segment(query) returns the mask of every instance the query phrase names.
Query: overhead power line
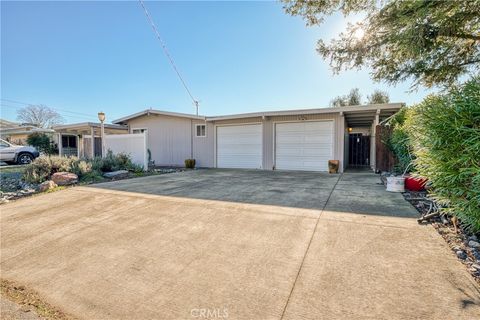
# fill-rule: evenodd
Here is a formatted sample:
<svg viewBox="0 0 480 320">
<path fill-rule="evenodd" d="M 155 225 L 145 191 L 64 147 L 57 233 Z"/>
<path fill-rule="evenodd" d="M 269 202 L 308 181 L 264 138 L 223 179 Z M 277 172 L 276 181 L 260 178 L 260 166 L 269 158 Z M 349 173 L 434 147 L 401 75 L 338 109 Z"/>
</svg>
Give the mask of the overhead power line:
<svg viewBox="0 0 480 320">
<path fill-rule="evenodd" d="M 94 118 L 96 117 L 89 114 L 77 112 L 61 109 L 50 107 L 49 108 L 54 110 L 58 112 L 62 112 L 69 113 L 77 115 L 85 116 L 90 118 Z M 3 101 L 10 103 L 20 104 L 26 106 L 32 105 L 36 105 L 35 103 L 31 103 L 23 102 L 16 100 L 7 99 L 1 98 L 0 100 Z M 14 106 L 9 106 L 12 107 Z"/>
<path fill-rule="evenodd" d="M 196 108 L 196 112 L 198 116 L 198 109 L 199 101 L 194 98 L 185 81 L 181 75 L 174 62 L 167 48 L 165 43 L 162 39 L 158 30 L 143 1 L 144 0 L 138 0 L 143 9 L 148 20 L 158 40 L 159 40 L 163 50 L 172 67 L 176 73 L 183 86 L 190 97 L 193 103 Z"/>
<path fill-rule="evenodd" d="M 56 111 L 61 115 L 67 117 L 75 118 L 84 120 L 91 121 L 96 118 L 92 116 L 84 116 L 76 115 L 66 114 L 55 109 L 51 108 L 52 109 Z M 9 108 L 18 109 L 24 108 L 25 107 L 19 106 L 17 106 L 7 105 L 3 103 L 0 103 L 0 105 L 3 109 L 5 107 Z"/>
</svg>

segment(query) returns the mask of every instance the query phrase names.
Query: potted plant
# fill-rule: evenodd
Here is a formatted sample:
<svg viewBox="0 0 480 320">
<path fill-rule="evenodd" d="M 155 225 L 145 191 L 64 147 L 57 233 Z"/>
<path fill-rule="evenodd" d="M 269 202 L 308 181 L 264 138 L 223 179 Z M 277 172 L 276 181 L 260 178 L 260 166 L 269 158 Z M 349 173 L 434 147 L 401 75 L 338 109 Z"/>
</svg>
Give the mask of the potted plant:
<svg viewBox="0 0 480 320">
<path fill-rule="evenodd" d="M 196 161 L 194 160 L 196 159 L 186 159 L 185 162 L 185 167 L 188 169 L 194 169 Z"/>
<path fill-rule="evenodd" d="M 328 163 L 329 173 L 338 173 L 339 167 L 339 160 L 329 160 Z"/>
</svg>

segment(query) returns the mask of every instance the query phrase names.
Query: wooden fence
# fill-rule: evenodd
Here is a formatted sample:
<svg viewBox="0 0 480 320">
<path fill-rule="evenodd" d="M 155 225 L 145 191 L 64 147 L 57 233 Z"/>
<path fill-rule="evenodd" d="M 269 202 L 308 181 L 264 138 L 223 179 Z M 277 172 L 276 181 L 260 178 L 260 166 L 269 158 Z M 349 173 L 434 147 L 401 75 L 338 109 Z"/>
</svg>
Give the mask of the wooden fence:
<svg viewBox="0 0 480 320">
<path fill-rule="evenodd" d="M 385 138 L 391 135 L 391 128 L 377 124 L 376 129 L 375 139 L 376 151 L 376 163 L 375 167 L 376 171 L 393 171 L 394 166 L 396 162 L 396 160 L 393 154 L 386 145 L 383 141 Z"/>
</svg>

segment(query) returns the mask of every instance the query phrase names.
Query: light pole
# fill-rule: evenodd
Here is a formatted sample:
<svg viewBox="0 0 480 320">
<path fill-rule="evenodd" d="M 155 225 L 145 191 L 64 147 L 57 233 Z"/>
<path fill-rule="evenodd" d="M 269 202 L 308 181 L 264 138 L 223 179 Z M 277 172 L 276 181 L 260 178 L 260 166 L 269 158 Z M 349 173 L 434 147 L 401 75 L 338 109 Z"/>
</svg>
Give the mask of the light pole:
<svg viewBox="0 0 480 320">
<path fill-rule="evenodd" d="M 98 114 L 98 118 L 101 124 L 101 137 L 102 153 L 102 157 L 105 157 L 105 143 L 104 139 L 105 135 L 104 129 L 105 113 L 103 112 L 99 112 Z M 93 140 L 93 137 L 92 138 Z"/>
</svg>

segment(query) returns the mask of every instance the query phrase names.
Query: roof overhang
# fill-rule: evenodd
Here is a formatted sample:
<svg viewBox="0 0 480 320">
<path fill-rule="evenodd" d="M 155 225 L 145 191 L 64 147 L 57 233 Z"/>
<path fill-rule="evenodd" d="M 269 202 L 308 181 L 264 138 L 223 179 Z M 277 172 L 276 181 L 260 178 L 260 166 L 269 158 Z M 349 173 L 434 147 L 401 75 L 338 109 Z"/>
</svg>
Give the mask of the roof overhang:
<svg viewBox="0 0 480 320">
<path fill-rule="evenodd" d="M 371 125 L 378 112 L 381 119 L 388 117 L 395 113 L 405 105 L 402 103 L 388 103 L 386 104 L 375 104 L 352 106 L 305 109 L 300 109 L 247 113 L 228 115 L 207 117 L 181 113 L 172 112 L 150 109 L 145 110 L 113 121 L 114 124 L 125 124 L 130 120 L 147 115 L 160 115 L 185 118 L 197 120 L 213 121 L 237 119 L 244 118 L 267 117 L 277 116 L 296 115 L 323 114 L 340 114 L 344 115 L 349 125 L 362 126 Z"/>
<path fill-rule="evenodd" d="M 381 122 L 386 119 L 390 117 L 397 112 L 405 105 L 400 104 L 397 106 L 393 106 L 378 108 L 371 108 L 363 110 L 348 110 L 343 113 L 348 127 L 370 127 L 378 116 L 378 121 Z"/>
<path fill-rule="evenodd" d="M 125 123 L 129 120 L 143 116 L 147 115 L 161 115 L 168 116 L 185 118 L 197 120 L 205 120 L 205 116 L 197 116 L 197 115 L 181 113 L 165 111 L 152 109 L 147 109 L 140 112 L 112 121 L 112 123 L 116 124 L 120 124 Z"/>
<path fill-rule="evenodd" d="M 82 123 L 78 123 L 63 125 L 54 126 L 53 128 L 56 132 L 60 133 L 83 134 L 90 134 L 92 130 L 101 128 L 101 124 L 92 122 L 84 122 Z M 113 124 L 104 124 L 105 131 L 108 133 L 128 133 L 128 127 L 123 125 Z"/>
<path fill-rule="evenodd" d="M 53 129 L 41 128 L 33 126 L 18 126 L 20 127 L 10 128 L 3 128 L 0 130 L 0 134 L 5 135 L 21 134 L 42 133 L 52 133 L 56 132 Z"/>
<path fill-rule="evenodd" d="M 336 113 L 344 114 L 348 118 L 352 115 L 362 116 L 369 119 L 373 120 L 379 109 L 381 114 L 390 115 L 396 113 L 405 104 L 401 103 L 389 103 L 387 104 L 376 104 L 352 106 L 309 109 L 303 109 L 276 111 L 259 112 L 220 116 L 207 117 L 206 120 L 211 121 L 226 120 L 243 118 L 264 117 L 294 115 L 323 114 Z"/>
</svg>

